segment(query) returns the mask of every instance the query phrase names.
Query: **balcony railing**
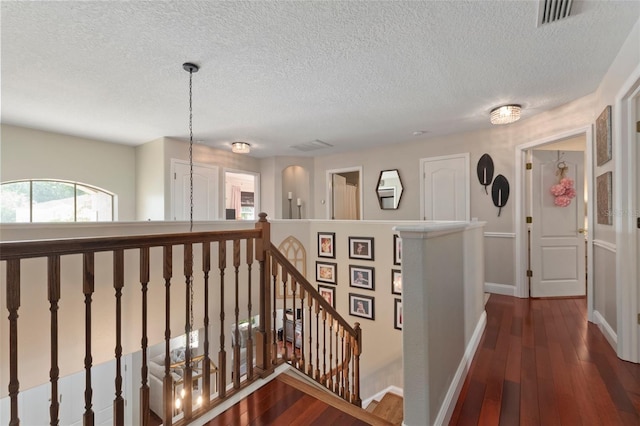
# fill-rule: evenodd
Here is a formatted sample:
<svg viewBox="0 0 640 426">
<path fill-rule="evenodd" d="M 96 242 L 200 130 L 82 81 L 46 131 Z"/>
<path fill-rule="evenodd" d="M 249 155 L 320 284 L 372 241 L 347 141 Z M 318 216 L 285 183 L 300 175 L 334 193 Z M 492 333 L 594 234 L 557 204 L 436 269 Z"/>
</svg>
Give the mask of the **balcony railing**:
<svg viewBox="0 0 640 426">
<path fill-rule="evenodd" d="M 362 338 L 359 324 L 351 327 L 340 315 L 287 260 L 270 241 L 270 225 L 263 212 L 254 229 L 243 230 L 0 243 L 0 261 L 6 272 L 1 284 L 5 291 L 8 314 L 8 336 L 3 336 L 2 347 L 8 351 L 8 393 L 10 409 L 10 425 L 19 425 L 19 373 L 22 361 L 33 354 L 19 352 L 18 338 L 25 332 L 21 326 L 33 319 L 19 316 L 25 275 L 29 276 L 28 288 L 46 287 L 50 321 L 50 342 L 43 341 L 37 352 L 49 354 L 50 424 L 58 424 L 60 415 L 59 384 L 61 351 L 69 338 L 67 330 L 59 325 L 59 313 L 74 306 L 62 302 L 64 281 L 74 274 L 82 278 L 76 289 L 84 297 L 84 364 L 75 371 L 85 370 L 83 424 L 94 425 L 92 374 L 95 341 L 103 346 L 104 332 L 97 336 L 96 329 L 114 323 L 112 343 L 115 363 L 113 390 L 113 421 L 117 426 L 125 424 L 125 399 L 123 387 L 123 335 L 128 342 L 138 326 L 132 327 L 129 313 L 132 309 L 139 318 L 141 362 L 139 391 L 140 397 L 139 423 L 147 426 L 150 416 L 149 323 L 164 325 L 164 356 L 162 384 L 162 414 L 163 425 L 185 424 L 209 411 L 255 380 L 272 374 L 278 364 L 286 362 L 349 402 L 359 406 L 359 362 Z M 177 364 L 171 356 L 171 338 L 183 333 L 172 333 L 172 325 L 181 324 L 184 316 L 184 333 L 187 337 L 183 359 Z M 204 337 L 197 350 L 189 344 L 196 323 L 203 325 Z M 178 380 L 184 393 L 176 407 L 176 369 L 179 365 L 181 375 Z M 163 301 L 155 296 L 150 307 L 149 290 L 161 295 L 164 286 L 164 309 L 151 309 Z M 110 300 L 104 300 L 104 292 L 95 290 L 107 280 L 112 288 Z M 102 306 L 113 304 L 115 312 L 106 317 Z M 35 267 L 42 269 L 40 282 L 32 279 Z M 278 285 L 287 296 L 277 301 Z M 43 259 L 25 267 L 28 259 Z M 64 261 L 76 257 L 82 262 Z"/>
</svg>

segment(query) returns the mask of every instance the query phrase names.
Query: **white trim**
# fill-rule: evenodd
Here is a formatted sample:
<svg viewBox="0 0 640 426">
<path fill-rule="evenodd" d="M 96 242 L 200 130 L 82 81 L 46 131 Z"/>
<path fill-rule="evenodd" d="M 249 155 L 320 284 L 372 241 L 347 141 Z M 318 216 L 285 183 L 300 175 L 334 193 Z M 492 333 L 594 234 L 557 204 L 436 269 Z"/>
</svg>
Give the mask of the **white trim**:
<svg viewBox="0 0 640 426">
<path fill-rule="evenodd" d="M 619 213 L 614 219 L 616 238 L 616 246 L 620 248 L 616 253 L 617 332 L 620 337 L 617 342 L 617 355 L 622 359 L 636 363 L 640 363 L 640 330 L 635 321 L 636 313 L 640 311 L 639 291 L 637 284 L 639 278 L 637 245 L 638 231 L 635 227 L 635 218 L 640 207 L 640 200 L 638 200 L 637 161 L 638 156 L 636 144 L 635 125 L 635 100 L 640 94 L 640 65 L 632 71 L 616 96 L 612 111 L 614 167 L 614 189 L 615 211 Z"/>
<path fill-rule="evenodd" d="M 451 383 L 434 423 L 436 425 L 441 425 L 448 424 L 454 410 L 463 385 L 467 374 L 470 368 L 471 363 L 479 345 L 482 336 L 486 326 L 487 320 L 486 311 L 483 311 L 479 319 L 475 329 L 466 348 L 465 352 Z"/>
<path fill-rule="evenodd" d="M 604 249 L 613 253 L 617 253 L 617 247 L 616 245 L 606 241 L 595 239 L 593 241 L 593 245 L 594 247 L 598 247 Z"/>
<path fill-rule="evenodd" d="M 465 171 L 466 175 L 465 179 L 466 205 L 465 219 L 467 222 L 471 220 L 470 211 L 471 211 L 470 188 L 470 152 L 458 154 L 421 158 L 419 163 L 420 171 L 419 169 L 420 183 L 420 218 L 424 220 L 425 218 L 425 212 L 424 205 L 425 201 L 424 196 L 424 182 L 425 178 L 424 173 L 424 166 L 426 162 L 462 158 L 465 160 Z"/>
<path fill-rule="evenodd" d="M 379 401 L 383 398 L 385 394 L 390 393 L 394 394 L 398 396 L 403 397 L 403 389 L 396 386 L 388 386 L 388 387 L 377 393 L 371 397 L 366 399 L 362 401 L 362 408 L 366 409 L 372 401 Z"/>
<path fill-rule="evenodd" d="M 515 220 L 516 244 L 515 259 L 516 287 L 515 297 L 527 298 L 529 293 L 528 280 L 526 276 L 527 266 L 527 225 L 525 219 L 525 207 L 526 181 L 524 177 L 526 170 L 525 166 L 526 160 L 526 151 L 535 147 L 584 134 L 586 139 L 585 154 L 586 159 L 584 165 L 587 177 L 588 187 L 587 214 L 588 219 L 587 228 L 591 230 L 594 229 L 594 205 L 593 146 L 593 127 L 589 125 L 570 130 L 541 139 L 516 146 L 515 153 Z M 592 243 L 593 239 L 592 232 L 587 234 L 587 312 L 589 321 L 593 322 L 594 299 Z"/>
<path fill-rule="evenodd" d="M 360 220 L 364 220 L 363 190 L 362 186 L 363 180 L 363 166 L 354 166 L 350 167 L 337 169 L 326 170 L 326 220 L 333 220 L 331 217 L 331 209 L 333 204 L 332 189 L 332 182 L 331 175 L 340 173 L 351 172 L 359 172 L 358 190 L 359 196 L 359 204 Z"/>
<path fill-rule="evenodd" d="M 512 239 L 516 237 L 516 233 L 506 232 L 484 232 L 484 237 L 487 238 L 507 238 Z"/>
<path fill-rule="evenodd" d="M 617 346 L 617 335 L 608 323 L 605 318 L 601 315 L 599 311 L 595 310 L 594 315 L 595 322 L 611 346 L 615 350 Z"/>
<path fill-rule="evenodd" d="M 513 285 L 485 282 L 484 285 L 484 291 L 487 293 L 503 295 L 511 296 L 515 296 L 516 289 Z"/>
</svg>

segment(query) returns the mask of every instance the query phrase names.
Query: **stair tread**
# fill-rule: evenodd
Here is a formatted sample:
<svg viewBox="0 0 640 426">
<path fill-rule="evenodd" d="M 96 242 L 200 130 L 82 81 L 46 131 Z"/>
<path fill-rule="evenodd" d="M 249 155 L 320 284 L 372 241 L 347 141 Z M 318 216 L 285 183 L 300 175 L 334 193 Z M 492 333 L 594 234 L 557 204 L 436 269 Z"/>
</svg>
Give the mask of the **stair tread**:
<svg viewBox="0 0 640 426">
<path fill-rule="evenodd" d="M 401 424 L 403 419 L 403 398 L 392 393 L 386 393 L 374 409 L 372 413 L 394 424 Z"/>
<path fill-rule="evenodd" d="M 379 401 L 374 400 L 370 402 L 366 409 L 366 411 L 370 412 L 374 412 L 373 411 L 379 403 Z"/>
</svg>

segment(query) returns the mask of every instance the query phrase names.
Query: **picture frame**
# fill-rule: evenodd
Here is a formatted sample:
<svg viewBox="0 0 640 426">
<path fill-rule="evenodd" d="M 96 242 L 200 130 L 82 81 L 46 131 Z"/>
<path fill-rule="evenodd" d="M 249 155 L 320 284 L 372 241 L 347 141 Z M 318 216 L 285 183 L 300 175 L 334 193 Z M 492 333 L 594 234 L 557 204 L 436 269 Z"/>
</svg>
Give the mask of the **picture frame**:
<svg viewBox="0 0 640 426">
<path fill-rule="evenodd" d="M 335 233 L 331 232 L 317 232 L 318 257 L 331 258 L 335 258 Z"/>
<path fill-rule="evenodd" d="M 398 266 L 401 265 L 402 245 L 402 240 L 398 234 L 394 234 L 393 239 L 393 253 L 394 259 L 393 264 Z"/>
<path fill-rule="evenodd" d="M 611 106 L 608 104 L 596 120 L 596 124 L 595 128 L 597 166 L 601 166 L 611 160 L 612 156 Z"/>
<path fill-rule="evenodd" d="M 366 319 L 375 320 L 375 298 L 371 296 L 362 295 L 353 293 L 349 293 L 349 314 L 353 316 L 361 317 Z"/>
<path fill-rule="evenodd" d="M 402 300 L 395 297 L 394 302 L 394 328 L 400 330 L 404 329 L 403 328 L 403 315 Z"/>
<path fill-rule="evenodd" d="M 350 286 L 369 290 L 375 290 L 375 271 L 374 267 L 361 266 L 355 265 L 349 265 L 349 278 Z"/>
<path fill-rule="evenodd" d="M 318 291 L 323 298 L 334 308 L 335 308 L 335 287 L 334 287 L 318 284 Z"/>
<path fill-rule="evenodd" d="M 400 269 L 392 269 L 391 274 L 391 294 L 400 295 L 402 294 L 402 273 Z"/>
<path fill-rule="evenodd" d="M 597 223 L 605 225 L 613 225 L 612 206 L 612 172 L 610 171 L 599 175 L 596 179 L 596 194 L 597 216 Z"/>
<path fill-rule="evenodd" d="M 337 265 L 336 263 L 316 261 L 316 281 L 335 285 L 337 282 Z"/>
<path fill-rule="evenodd" d="M 348 237 L 349 245 L 349 258 L 353 259 L 369 260 L 374 261 L 374 237 Z"/>
</svg>

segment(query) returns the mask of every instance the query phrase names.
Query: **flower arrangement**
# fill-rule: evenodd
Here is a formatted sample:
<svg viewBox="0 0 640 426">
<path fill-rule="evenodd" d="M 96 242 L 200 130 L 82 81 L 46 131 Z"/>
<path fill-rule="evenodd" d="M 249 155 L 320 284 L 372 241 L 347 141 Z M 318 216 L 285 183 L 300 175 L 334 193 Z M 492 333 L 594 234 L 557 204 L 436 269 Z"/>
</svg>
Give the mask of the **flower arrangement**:
<svg viewBox="0 0 640 426">
<path fill-rule="evenodd" d="M 576 195 L 576 191 L 574 187 L 574 180 L 566 177 L 565 176 L 568 167 L 564 161 L 563 161 L 558 164 L 558 170 L 556 173 L 559 177 L 559 183 L 551 186 L 550 190 L 551 194 L 555 197 L 554 202 L 555 205 L 561 207 L 566 207 L 570 205 L 571 201 Z"/>
</svg>

